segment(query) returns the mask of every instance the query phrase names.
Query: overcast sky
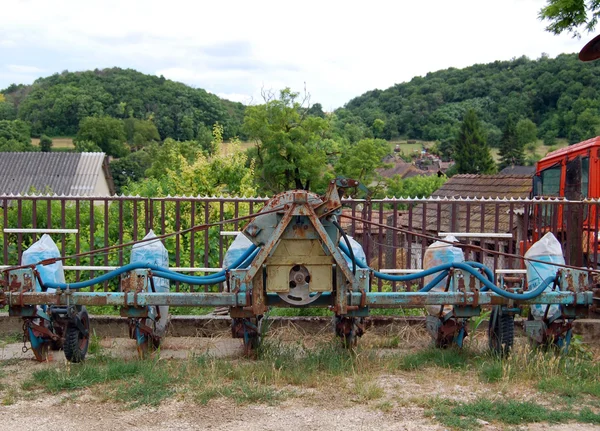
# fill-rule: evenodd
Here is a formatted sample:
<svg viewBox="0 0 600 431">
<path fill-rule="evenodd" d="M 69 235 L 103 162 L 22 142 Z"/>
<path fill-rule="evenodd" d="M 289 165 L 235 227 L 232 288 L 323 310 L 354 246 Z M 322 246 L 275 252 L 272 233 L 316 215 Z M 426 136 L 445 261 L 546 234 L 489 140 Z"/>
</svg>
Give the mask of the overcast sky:
<svg viewBox="0 0 600 431">
<path fill-rule="evenodd" d="M 544 25 L 536 16 L 546 0 L 442 0 L 298 1 L 211 1 L 147 0 L 143 1 L 37 0 L 0 0 L 3 18 L 0 27 L 0 90 L 12 83 L 31 83 L 37 78 L 65 70 L 74 71 L 117 66 L 159 75 L 210 91 L 222 97 L 246 103 L 258 103 L 261 87 L 277 90 L 285 86 L 301 91 L 305 82 L 313 102 L 320 102 L 327 111 L 341 106 L 352 98 L 375 88 L 384 89 L 431 71 L 508 59 L 525 55 L 535 60 L 544 52 L 553 57 L 564 52 L 576 52 L 593 36 L 585 34 L 580 41 L 566 34 L 556 36 L 544 31 Z"/>
</svg>

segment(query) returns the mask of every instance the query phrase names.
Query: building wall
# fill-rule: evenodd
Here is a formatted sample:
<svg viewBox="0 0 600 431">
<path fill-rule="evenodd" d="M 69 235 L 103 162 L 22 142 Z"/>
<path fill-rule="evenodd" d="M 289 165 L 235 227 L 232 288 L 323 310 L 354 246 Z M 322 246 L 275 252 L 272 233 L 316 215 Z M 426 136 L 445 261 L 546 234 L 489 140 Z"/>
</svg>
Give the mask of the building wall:
<svg viewBox="0 0 600 431">
<path fill-rule="evenodd" d="M 109 196 L 111 195 L 109 186 L 106 178 L 101 167 L 99 167 L 97 179 L 94 190 L 92 194 L 94 196 Z"/>
</svg>

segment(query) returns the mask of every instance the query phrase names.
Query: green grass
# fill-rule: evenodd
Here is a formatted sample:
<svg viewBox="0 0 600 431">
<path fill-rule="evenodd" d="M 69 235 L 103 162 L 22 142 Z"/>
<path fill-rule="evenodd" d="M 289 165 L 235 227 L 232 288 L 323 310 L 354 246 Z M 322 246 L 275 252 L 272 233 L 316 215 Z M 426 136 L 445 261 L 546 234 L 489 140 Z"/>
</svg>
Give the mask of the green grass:
<svg viewBox="0 0 600 431">
<path fill-rule="evenodd" d="M 481 421 L 511 425 L 519 425 L 544 422 L 553 423 L 562 423 L 572 421 L 584 423 L 600 424 L 600 415 L 594 413 L 588 408 L 584 408 L 577 412 L 569 408 L 563 409 L 552 409 L 531 401 L 501 400 L 481 399 L 464 403 L 438 398 L 433 398 L 422 403 L 426 408 L 426 415 L 433 417 L 442 424 L 455 429 L 478 429 L 481 425 Z"/>
<path fill-rule="evenodd" d="M 0 337 L 0 349 L 8 344 L 22 342 L 23 337 L 23 333 L 11 333 L 7 334 L 1 334 Z"/>
<path fill-rule="evenodd" d="M 448 369 L 464 369 L 472 360 L 470 353 L 466 350 L 452 349 L 440 349 L 430 348 L 415 353 L 411 353 L 400 357 L 397 364 L 399 369 L 409 371 L 422 369 L 428 367 L 436 367 Z"/>
<path fill-rule="evenodd" d="M 382 355 L 371 349 L 344 350 L 337 339 L 308 345 L 304 342 L 286 343 L 275 338 L 266 338 L 253 359 L 221 359 L 206 355 L 194 356 L 184 360 L 162 360 L 155 357 L 143 360 L 131 360 L 109 357 L 97 346 L 96 353 L 83 364 L 63 364 L 56 368 L 37 369 L 21 388 L 29 394 L 51 393 L 77 396 L 79 390 L 90 388 L 105 401 L 115 401 L 127 408 L 158 405 L 165 400 L 174 397 L 204 405 L 222 397 L 238 405 L 262 403 L 276 405 L 289 397 L 303 396 L 304 390 L 314 388 L 326 394 L 335 392 L 351 402 L 370 406 L 384 412 L 394 411 L 398 399 L 388 399 L 380 382 L 395 373 L 415 382 L 443 377 L 442 385 L 449 379 L 466 382 L 470 386 L 482 386 L 486 393 L 502 393 L 507 388 L 519 387 L 526 393 L 540 393 L 539 399 L 523 400 L 506 398 L 490 399 L 489 396 L 466 402 L 434 397 L 420 398 L 408 402 L 422 407 L 427 415 L 449 428 L 472 429 L 480 427 L 480 420 L 510 426 L 539 422 L 562 423 L 572 421 L 600 424 L 600 417 L 596 409 L 600 407 L 600 367 L 591 356 L 577 353 L 567 357 L 521 346 L 505 359 L 474 349 L 426 349 L 410 353 L 390 353 Z M 0 387 L 0 402 L 10 404 L 27 394 Z M 402 342 L 398 336 L 390 336 L 389 347 L 398 347 Z"/>
</svg>

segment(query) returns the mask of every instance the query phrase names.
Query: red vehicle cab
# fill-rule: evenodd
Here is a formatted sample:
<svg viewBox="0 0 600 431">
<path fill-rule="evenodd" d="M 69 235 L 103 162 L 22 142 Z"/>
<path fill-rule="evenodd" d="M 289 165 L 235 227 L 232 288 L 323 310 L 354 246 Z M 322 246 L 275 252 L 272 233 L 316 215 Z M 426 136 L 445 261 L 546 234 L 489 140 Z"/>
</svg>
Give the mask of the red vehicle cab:
<svg viewBox="0 0 600 431">
<path fill-rule="evenodd" d="M 566 147 L 554 151 L 548 154 L 536 164 L 536 171 L 533 182 L 533 197 L 552 197 L 563 198 L 569 201 L 581 201 L 600 197 L 600 136 Z M 598 217 L 596 205 L 579 205 L 576 210 L 574 205 L 552 204 L 535 205 L 534 218 L 533 241 L 537 241 L 546 231 L 554 231 L 564 240 L 566 235 L 578 234 L 582 232 L 582 243 L 584 254 L 597 256 L 598 240 Z M 572 227 L 575 221 L 584 229 L 569 229 L 569 223 Z"/>
</svg>

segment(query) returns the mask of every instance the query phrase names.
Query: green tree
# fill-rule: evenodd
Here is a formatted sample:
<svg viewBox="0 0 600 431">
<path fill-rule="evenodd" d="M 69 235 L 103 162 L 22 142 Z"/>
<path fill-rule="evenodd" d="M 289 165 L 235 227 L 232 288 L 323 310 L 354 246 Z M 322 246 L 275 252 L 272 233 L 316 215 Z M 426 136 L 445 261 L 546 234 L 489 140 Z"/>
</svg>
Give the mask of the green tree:
<svg viewBox="0 0 600 431">
<path fill-rule="evenodd" d="M 389 146 L 386 140 L 379 139 L 363 139 L 356 143 L 346 148 L 336 167 L 336 174 L 355 179 L 368 186 L 377 178 L 376 169 L 384 166 L 383 158 L 389 153 Z"/>
<path fill-rule="evenodd" d="M 209 127 L 205 126 L 204 124 L 200 124 L 197 131 L 196 140 L 201 148 L 207 155 L 214 154 L 214 149 L 212 145 L 214 141 L 213 139 L 213 135 Z"/>
<path fill-rule="evenodd" d="M 505 125 L 500 143 L 500 149 L 499 153 L 501 162 L 500 165 L 500 170 L 508 166 L 523 165 L 525 160 L 524 153 L 524 145 L 518 141 L 517 127 L 512 117 L 509 117 Z"/>
<path fill-rule="evenodd" d="M 166 174 L 167 170 L 177 171 L 181 165 L 182 158 L 189 163 L 193 163 L 197 158 L 200 149 L 197 142 L 193 141 L 177 141 L 168 137 L 161 145 L 154 145 L 148 148 L 149 155 L 152 161 L 151 165 L 146 172 L 146 176 L 158 179 L 163 178 Z"/>
<path fill-rule="evenodd" d="M 422 198 L 430 196 L 447 181 L 448 178 L 444 175 L 438 177 L 437 175 L 425 176 L 417 176 L 405 179 L 402 179 L 399 174 L 385 180 L 387 188 L 386 193 L 388 196 L 401 197 L 415 197 Z"/>
<path fill-rule="evenodd" d="M 150 168 L 152 161 L 150 154 L 144 150 L 140 150 L 118 159 L 112 160 L 110 163 L 110 169 L 115 187 L 117 193 L 121 193 L 123 189 L 128 183 L 140 181 L 144 179 L 146 170 Z"/>
<path fill-rule="evenodd" d="M 137 151 L 151 143 L 160 141 L 160 136 L 157 128 L 150 120 L 141 120 L 131 117 L 124 120 L 123 121 L 126 139 L 132 151 Z"/>
<path fill-rule="evenodd" d="M 376 137 L 382 137 L 383 132 L 385 127 L 385 122 L 378 118 L 373 121 L 372 128 L 374 133 Z"/>
<path fill-rule="evenodd" d="M 126 136 L 123 121 L 119 119 L 108 117 L 86 117 L 80 123 L 79 130 L 75 139 L 76 146 L 79 141 L 90 141 L 97 145 L 100 149 L 108 155 L 116 157 L 123 157 L 127 155 L 129 151 L 126 145 Z"/>
<path fill-rule="evenodd" d="M 565 31 L 573 33 L 576 38 L 580 36 L 579 30 L 583 28 L 589 32 L 593 31 L 600 15 L 600 0 L 548 0 L 546 6 L 540 10 L 539 17 L 543 20 L 551 21 L 546 30 L 555 34 L 559 34 Z"/>
<path fill-rule="evenodd" d="M 322 105 L 319 103 L 314 103 L 308 110 L 308 114 L 312 116 L 316 116 L 321 118 L 325 118 L 325 113 L 322 108 Z"/>
<path fill-rule="evenodd" d="M 40 150 L 43 152 L 51 152 L 52 148 L 52 139 L 47 136 L 48 135 L 42 134 L 40 138 Z"/>
<path fill-rule="evenodd" d="M 103 151 L 95 142 L 86 140 L 76 140 L 74 141 L 75 151 L 78 152 L 101 152 Z"/>
<path fill-rule="evenodd" d="M 0 120 L 0 151 L 5 152 L 35 151 L 35 147 L 31 143 L 31 138 L 29 126 L 25 122 L 18 120 Z"/>
<path fill-rule="evenodd" d="M 465 115 L 456 139 L 453 152 L 456 165 L 457 174 L 490 174 L 496 172 L 496 167 L 488 146 L 487 145 L 485 135 L 481 127 L 481 123 L 474 110 L 470 109 Z"/>
<path fill-rule="evenodd" d="M 524 146 L 528 144 L 537 140 L 537 127 L 534 122 L 527 118 L 521 119 L 517 122 L 516 127 L 517 141 L 520 145 Z"/>
<path fill-rule="evenodd" d="M 0 120 L 12 120 L 16 119 L 16 110 L 14 104 L 6 100 L 2 94 L 0 94 Z"/>
<path fill-rule="evenodd" d="M 244 131 L 255 143 L 256 167 L 257 181 L 263 190 L 272 193 L 276 193 L 294 188 L 307 189 L 311 187 L 317 190 L 322 187 L 328 170 L 326 161 L 327 155 L 322 145 L 330 124 L 326 119 L 309 115 L 298 95 L 287 88 L 280 91 L 278 98 L 267 96 L 264 104 L 248 107 L 244 120 Z"/>
</svg>

